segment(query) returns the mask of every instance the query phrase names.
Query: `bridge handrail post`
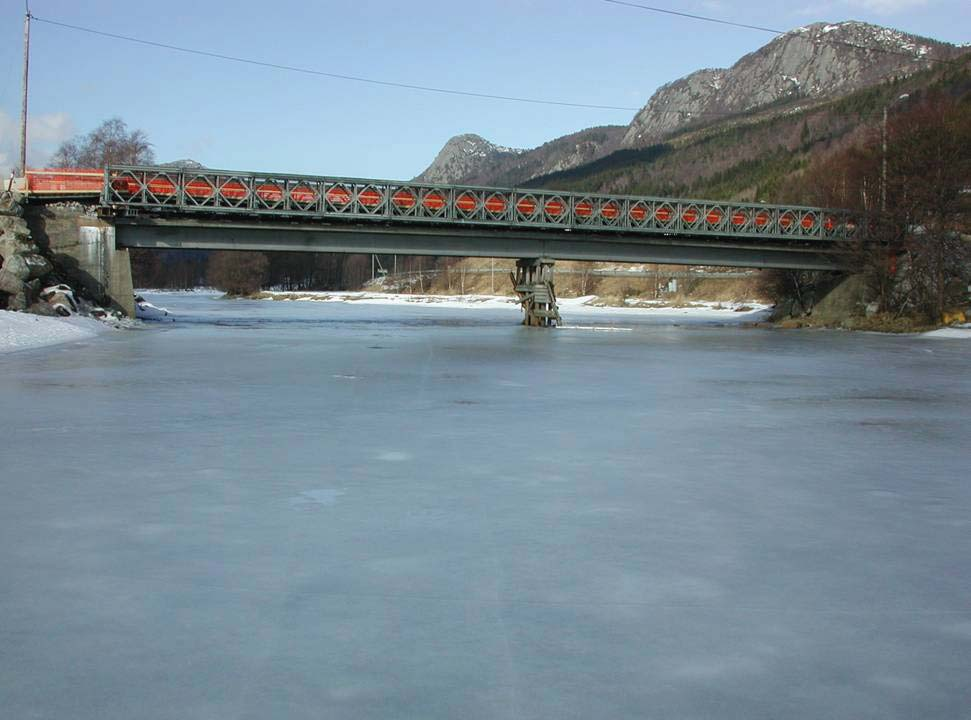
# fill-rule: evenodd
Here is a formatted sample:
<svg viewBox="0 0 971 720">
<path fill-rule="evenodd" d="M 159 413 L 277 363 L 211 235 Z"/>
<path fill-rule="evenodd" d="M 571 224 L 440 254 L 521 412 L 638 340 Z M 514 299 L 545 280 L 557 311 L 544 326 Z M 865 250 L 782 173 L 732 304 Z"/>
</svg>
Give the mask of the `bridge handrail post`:
<svg viewBox="0 0 971 720">
<path fill-rule="evenodd" d="M 180 211 L 184 211 L 185 207 L 185 188 L 186 182 L 185 177 L 185 173 L 183 169 L 178 169 L 176 173 L 176 204 Z"/>
<path fill-rule="evenodd" d="M 112 190 L 111 181 L 111 176 L 109 166 L 104 166 L 103 178 L 104 176 L 101 198 L 101 205 L 106 206 L 111 204 L 111 199 L 110 194 Z"/>
</svg>

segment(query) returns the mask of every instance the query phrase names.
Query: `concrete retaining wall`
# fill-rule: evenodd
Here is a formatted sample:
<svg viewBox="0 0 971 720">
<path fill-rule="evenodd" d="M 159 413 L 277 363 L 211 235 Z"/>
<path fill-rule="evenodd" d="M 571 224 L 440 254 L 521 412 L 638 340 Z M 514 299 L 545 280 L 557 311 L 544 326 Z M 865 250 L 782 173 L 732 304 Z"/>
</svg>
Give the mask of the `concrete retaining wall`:
<svg viewBox="0 0 971 720">
<path fill-rule="evenodd" d="M 35 243 L 52 258 L 57 269 L 68 278 L 73 286 L 82 288 L 104 307 L 121 311 L 130 316 L 134 315 L 133 289 L 128 249 L 115 248 L 115 227 L 97 217 L 91 207 L 76 203 L 57 203 L 53 204 L 31 203 L 26 208 L 25 217 Z"/>
</svg>

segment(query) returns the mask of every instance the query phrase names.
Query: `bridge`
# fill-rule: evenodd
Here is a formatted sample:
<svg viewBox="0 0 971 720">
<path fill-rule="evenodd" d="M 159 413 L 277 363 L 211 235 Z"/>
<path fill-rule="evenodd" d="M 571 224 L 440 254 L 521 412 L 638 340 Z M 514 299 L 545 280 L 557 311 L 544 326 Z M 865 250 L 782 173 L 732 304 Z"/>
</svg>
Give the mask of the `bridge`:
<svg viewBox="0 0 971 720">
<path fill-rule="evenodd" d="M 494 188 L 352 178 L 146 166 L 109 166 L 103 170 L 77 171 L 59 170 L 29 171 L 25 182 L 28 200 L 34 204 L 69 197 L 97 205 L 101 239 L 112 253 L 132 248 L 332 252 L 515 258 L 518 262 L 513 282 L 523 304 L 526 324 L 553 325 L 559 320 L 552 277 L 554 260 L 604 261 L 767 268 L 837 270 L 842 244 L 859 234 L 857 219 L 845 211 L 824 208 L 655 197 L 581 193 L 525 188 Z"/>
</svg>

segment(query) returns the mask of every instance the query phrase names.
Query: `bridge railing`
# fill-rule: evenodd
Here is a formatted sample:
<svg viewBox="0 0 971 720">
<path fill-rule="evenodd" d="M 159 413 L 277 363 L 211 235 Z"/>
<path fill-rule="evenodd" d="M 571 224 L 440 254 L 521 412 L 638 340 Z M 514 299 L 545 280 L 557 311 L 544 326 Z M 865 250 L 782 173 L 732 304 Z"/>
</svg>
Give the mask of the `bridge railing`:
<svg viewBox="0 0 971 720">
<path fill-rule="evenodd" d="M 438 223 L 619 232 L 816 241 L 846 240 L 858 232 L 858 222 L 845 211 L 808 207 L 669 198 L 610 195 L 543 190 L 457 186 L 365 179 L 139 166 L 111 166 L 105 169 L 101 204 L 123 210 L 158 212 L 236 214 L 434 224 Z"/>
</svg>

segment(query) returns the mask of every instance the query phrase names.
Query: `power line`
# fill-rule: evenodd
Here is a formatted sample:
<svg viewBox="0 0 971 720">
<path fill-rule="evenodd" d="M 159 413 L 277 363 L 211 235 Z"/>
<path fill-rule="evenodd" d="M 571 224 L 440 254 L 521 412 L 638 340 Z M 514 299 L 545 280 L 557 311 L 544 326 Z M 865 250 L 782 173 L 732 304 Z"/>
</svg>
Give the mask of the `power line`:
<svg viewBox="0 0 971 720">
<path fill-rule="evenodd" d="M 268 68 L 342 80 L 435 93 L 525 103 L 589 109 L 627 111 L 635 112 L 641 109 L 634 107 L 603 105 L 550 100 L 467 91 L 382 80 L 372 78 L 327 72 L 309 68 L 281 64 L 180 46 L 123 35 L 38 17 L 32 16 L 35 21 L 86 33 L 179 52 Z"/>
<path fill-rule="evenodd" d="M 67 29 L 123 41 L 199 56 L 240 63 L 284 71 L 382 86 L 486 99 L 577 108 L 639 112 L 644 108 L 568 102 L 484 93 L 388 81 L 371 78 L 334 73 L 296 66 L 292 66 L 170 44 L 95 29 L 31 15 L 32 20 Z M 678 115 L 687 120 L 697 118 L 744 117 L 752 111 L 757 113 L 770 110 L 769 108 L 754 108 L 749 111 L 709 111 L 681 108 L 653 108 L 651 114 Z M 757 30 L 783 35 L 788 33 L 767 28 L 643 5 L 619 0 L 603 0 L 612 3 L 693 19 Z"/>
<path fill-rule="evenodd" d="M 802 36 L 800 31 L 787 31 L 756 25 L 737 22 L 706 16 L 650 6 L 624 0 L 603 0 L 603 2 L 647 11 L 740 28 L 765 32 L 779 36 Z M 843 40 L 827 38 L 809 38 L 811 42 L 834 45 L 839 45 L 856 49 L 906 57 L 910 59 L 949 64 L 958 64 L 953 60 L 923 56 L 901 50 L 862 45 Z"/>
<path fill-rule="evenodd" d="M 32 16 L 33 20 L 68 29 L 158 48 L 200 56 L 241 63 L 279 70 L 330 78 L 399 88 L 488 99 L 539 104 L 583 108 L 639 112 L 642 107 L 632 107 L 588 104 L 518 97 L 417 85 L 327 72 L 313 69 L 286 65 L 180 46 L 128 36 L 43 18 Z M 694 116 L 723 117 L 738 114 L 734 112 L 707 112 L 695 110 L 665 109 L 652 111 L 658 114 L 674 114 L 681 115 L 688 113 Z"/>
<path fill-rule="evenodd" d="M 779 35 L 786 34 L 786 31 L 782 31 L 770 28 L 731 21 L 673 10 L 649 6 L 622 0 L 605 0 L 603 1 L 617 5 L 630 7 L 653 12 L 681 17 L 724 25 L 747 29 L 757 30 Z"/>
</svg>

